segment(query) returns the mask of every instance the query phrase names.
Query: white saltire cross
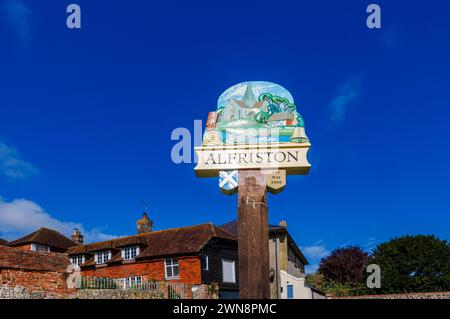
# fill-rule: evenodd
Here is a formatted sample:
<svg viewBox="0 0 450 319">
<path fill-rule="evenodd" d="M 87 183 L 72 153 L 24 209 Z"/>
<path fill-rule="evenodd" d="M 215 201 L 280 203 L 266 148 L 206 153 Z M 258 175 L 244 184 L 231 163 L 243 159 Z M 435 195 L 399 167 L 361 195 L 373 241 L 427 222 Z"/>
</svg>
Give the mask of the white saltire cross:
<svg viewBox="0 0 450 319">
<path fill-rule="evenodd" d="M 228 195 L 230 195 L 236 192 L 238 188 L 238 170 L 235 170 L 231 171 L 220 171 L 219 174 L 219 186 L 222 192 Z"/>
</svg>

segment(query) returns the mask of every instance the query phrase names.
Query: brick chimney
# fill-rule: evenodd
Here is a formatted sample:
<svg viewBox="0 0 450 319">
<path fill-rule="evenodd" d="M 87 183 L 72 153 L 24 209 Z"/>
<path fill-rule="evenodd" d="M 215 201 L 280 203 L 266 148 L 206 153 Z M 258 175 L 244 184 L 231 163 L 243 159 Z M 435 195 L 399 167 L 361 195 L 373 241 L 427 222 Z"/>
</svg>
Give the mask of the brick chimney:
<svg viewBox="0 0 450 319">
<path fill-rule="evenodd" d="M 79 245 L 83 245 L 84 237 L 81 232 L 77 229 L 75 228 L 71 236 L 72 241 L 73 241 Z"/>
<path fill-rule="evenodd" d="M 138 219 L 136 223 L 137 225 L 137 232 L 138 234 L 150 232 L 152 231 L 153 221 L 149 220 L 148 216 L 147 215 L 144 211 L 142 219 Z"/>
</svg>

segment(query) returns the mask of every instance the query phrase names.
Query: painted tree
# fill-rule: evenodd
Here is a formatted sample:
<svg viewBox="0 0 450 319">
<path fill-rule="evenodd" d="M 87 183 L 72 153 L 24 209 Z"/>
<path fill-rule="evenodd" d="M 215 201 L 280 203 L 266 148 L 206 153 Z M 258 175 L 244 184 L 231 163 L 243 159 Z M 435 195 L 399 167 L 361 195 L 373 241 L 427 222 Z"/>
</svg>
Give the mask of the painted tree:
<svg viewBox="0 0 450 319">
<path fill-rule="evenodd" d="M 450 291 L 450 244 L 445 240 L 441 240 L 433 236 L 417 235 L 419 236 L 406 236 L 394 239 L 379 245 L 374 251 L 372 262 L 379 265 L 381 269 L 381 292 L 386 293 L 416 292 L 437 291 Z"/>
</svg>

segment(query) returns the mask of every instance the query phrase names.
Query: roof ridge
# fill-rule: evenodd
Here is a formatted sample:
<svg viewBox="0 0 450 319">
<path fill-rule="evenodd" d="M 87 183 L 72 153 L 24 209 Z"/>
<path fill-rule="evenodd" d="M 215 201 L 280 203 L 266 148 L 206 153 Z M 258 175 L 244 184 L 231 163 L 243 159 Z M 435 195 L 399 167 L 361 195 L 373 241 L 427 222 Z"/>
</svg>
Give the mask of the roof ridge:
<svg viewBox="0 0 450 319">
<path fill-rule="evenodd" d="M 36 239 L 36 238 L 43 229 L 43 227 L 40 228 L 36 231 L 35 231 L 33 236 L 30 238 L 30 241 L 32 241 Z"/>
<path fill-rule="evenodd" d="M 233 237 L 237 237 L 238 236 L 232 233 L 228 230 L 225 228 L 224 227 L 215 225 L 215 227 L 218 227 L 225 232 L 229 234 Z"/>
<path fill-rule="evenodd" d="M 45 227 L 40 227 L 40 228 L 31 233 L 9 242 L 8 241 L 8 246 L 15 246 L 22 245 L 30 243 L 35 243 L 42 244 L 63 249 L 65 249 L 76 244 L 69 238 L 60 232 L 56 230 Z"/>
<path fill-rule="evenodd" d="M 57 233 L 66 237 L 68 236 L 66 236 L 59 231 L 57 230 L 45 227 L 41 227 L 38 231 L 39 232 L 45 230 Z"/>
<path fill-rule="evenodd" d="M 216 233 L 215 229 L 215 225 L 211 222 L 208 224 L 211 226 L 212 232 L 212 236 L 215 236 L 213 237 L 217 236 Z"/>
<path fill-rule="evenodd" d="M 57 230 L 45 227 L 41 227 L 36 233 L 36 235 L 31 238 L 35 239 L 33 238 L 38 235 L 40 232 L 44 230 L 52 232 L 62 236 L 68 239 L 68 240 L 73 241 L 72 239 L 65 235 L 61 232 Z"/>
<path fill-rule="evenodd" d="M 215 230 L 215 225 L 211 222 L 210 222 L 206 224 L 210 226 L 210 231 L 212 232 L 209 238 L 208 238 L 198 247 L 197 251 L 198 251 L 202 250 L 205 246 L 210 240 L 213 237 L 217 237 Z M 200 224 L 203 225 L 207 225 L 205 224 Z"/>
<path fill-rule="evenodd" d="M 154 231 L 138 234 L 125 236 L 97 242 L 92 243 L 84 245 L 82 246 L 87 246 L 95 244 L 108 243 L 110 243 L 117 240 L 126 239 L 136 237 L 142 237 L 147 236 L 151 234 L 164 232 L 167 231 L 172 231 L 180 229 L 192 228 L 194 227 L 203 226 L 211 224 L 212 223 L 202 223 L 204 224 L 199 224 L 188 226 L 176 227 L 165 229 Z"/>
</svg>

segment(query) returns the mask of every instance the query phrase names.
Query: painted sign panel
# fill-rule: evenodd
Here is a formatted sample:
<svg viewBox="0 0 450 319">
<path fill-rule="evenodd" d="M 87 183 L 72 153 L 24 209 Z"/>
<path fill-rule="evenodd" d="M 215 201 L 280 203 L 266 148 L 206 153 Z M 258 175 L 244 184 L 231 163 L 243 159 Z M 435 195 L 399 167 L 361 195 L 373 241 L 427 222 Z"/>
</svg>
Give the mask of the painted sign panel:
<svg viewBox="0 0 450 319">
<path fill-rule="evenodd" d="M 287 174 L 306 174 L 309 170 L 310 165 L 305 157 L 310 146 L 305 130 L 305 124 L 303 118 L 298 111 L 291 93 L 278 84 L 262 81 L 251 81 L 237 84 L 228 89 L 219 97 L 216 110 L 209 113 L 203 140 L 202 146 L 195 148 L 199 161 L 195 170 L 198 177 L 217 176 L 219 171 L 227 170 L 264 168 L 277 169 L 286 169 Z"/>
<path fill-rule="evenodd" d="M 228 89 L 219 97 L 216 111 L 209 113 L 203 145 L 269 143 L 292 142 L 300 143 L 308 141 L 304 128 L 305 124 L 303 118 L 298 112 L 292 96 L 288 91 L 278 84 L 261 81 L 240 83 Z"/>
<path fill-rule="evenodd" d="M 218 176 L 219 171 L 229 170 L 250 169 L 285 169 L 288 174 L 307 174 L 310 168 L 310 164 L 307 160 L 307 154 L 310 144 L 306 143 L 301 144 L 289 143 L 274 145 L 239 145 L 223 147 L 204 147 L 197 149 L 198 161 L 195 171 L 198 177 L 213 177 Z"/>
<path fill-rule="evenodd" d="M 267 186 L 267 190 L 272 193 L 276 194 L 282 191 L 286 185 L 286 171 L 284 170 L 276 170 L 272 171 L 266 171 L 264 172 L 266 180 Z"/>
</svg>

